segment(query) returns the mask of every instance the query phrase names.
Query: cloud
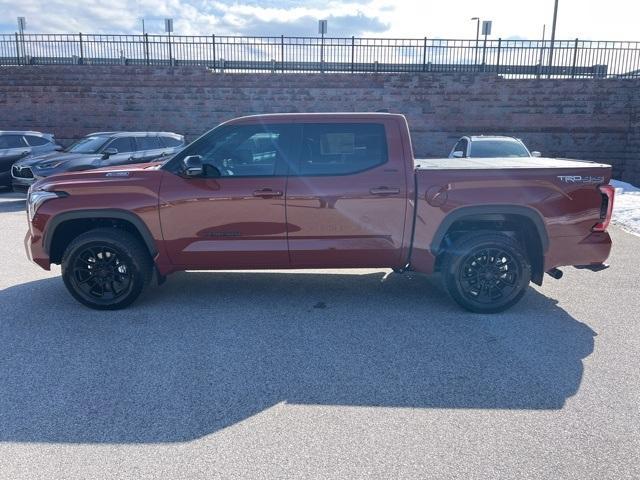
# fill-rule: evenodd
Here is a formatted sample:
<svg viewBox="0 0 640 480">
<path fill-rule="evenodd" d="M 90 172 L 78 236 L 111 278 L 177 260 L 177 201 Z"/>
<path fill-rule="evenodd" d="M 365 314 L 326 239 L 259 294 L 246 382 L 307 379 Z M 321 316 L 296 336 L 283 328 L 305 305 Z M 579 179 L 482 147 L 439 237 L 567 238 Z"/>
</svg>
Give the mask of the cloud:
<svg viewBox="0 0 640 480">
<path fill-rule="evenodd" d="M 539 39 L 546 23 L 548 39 L 553 9 L 553 1 L 459 0 L 445 2 L 438 0 L 22 0 L 0 0 L 0 32 L 13 33 L 16 29 L 16 16 L 27 16 L 28 33 L 141 33 L 141 17 L 146 19 L 147 28 L 154 33 L 163 33 L 163 17 L 174 17 L 175 33 L 189 35 L 263 35 L 317 35 L 317 19 L 329 18 L 329 35 L 381 36 L 393 38 L 475 38 L 475 21 L 470 20 L 474 15 L 493 20 L 493 37 Z M 640 15 L 640 3 L 627 0 L 608 0 L 604 2 L 586 2 L 582 0 L 561 0 L 558 15 L 558 39 L 581 39 L 638 40 L 637 19 Z"/>
<path fill-rule="evenodd" d="M 281 35 L 290 36 L 317 36 L 318 18 L 307 15 L 289 21 L 285 20 L 264 20 L 255 16 L 244 17 L 238 24 L 223 24 L 223 30 L 234 31 L 238 34 L 252 36 L 277 36 Z M 329 16 L 324 18 L 328 20 L 328 36 L 358 36 L 364 33 L 372 32 L 376 33 L 386 31 L 390 26 L 373 17 L 369 17 L 358 11 L 355 15 Z"/>
<path fill-rule="evenodd" d="M 252 0 L 239 3 L 234 0 L 209 1 L 205 0 L 111 0 L 107 2 L 98 2 L 91 0 L 23 0 L 17 6 L 13 0 L 0 0 L 0 11 L 6 11 L 27 17 L 27 33 L 137 33 L 141 33 L 141 18 L 145 19 L 146 30 L 151 33 L 164 33 L 164 18 L 174 18 L 174 34 L 197 35 L 209 35 L 213 33 L 220 35 L 313 36 L 317 35 L 317 20 L 325 19 L 329 20 L 329 35 L 342 36 L 361 35 L 385 32 L 390 27 L 374 12 L 370 14 L 362 11 L 373 0 L 351 0 L 344 2 L 337 0 L 307 0 L 303 1 L 285 0 Z M 0 32 L 15 32 L 16 26 L 4 18 L 0 24 Z"/>
</svg>

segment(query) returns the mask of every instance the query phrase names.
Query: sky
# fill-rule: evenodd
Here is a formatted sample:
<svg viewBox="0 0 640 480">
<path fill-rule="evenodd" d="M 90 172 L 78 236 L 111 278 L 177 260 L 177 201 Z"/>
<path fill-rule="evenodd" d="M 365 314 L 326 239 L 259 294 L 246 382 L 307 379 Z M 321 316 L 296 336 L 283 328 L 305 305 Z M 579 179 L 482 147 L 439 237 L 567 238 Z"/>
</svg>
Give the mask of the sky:
<svg viewBox="0 0 640 480">
<path fill-rule="evenodd" d="M 16 32 L 16 17 L 23 16 L 27 19 L 27 33 L 141 33 L 141 18 L 145 19 L 147 33 L 163 33 L 163 18 L 174 18 L 174 34 L 193 35 L 258 35 L 316 36 L 318 19 L 328 19 L 328 36 L 343 36 L 409 38 L 475 38 L 476 25 L 471 16 L 493 21 L 492 37 L 510 39 L 539 39 L 546 23 L 548 40 L 552 20 L 554 0 L 299 0 L 137 0 L 19 0 L 0 0 L 0 33 Z M 640 41 L 640 0 L 559 0 L 557 39 L 579 39 Z"/>
</svg>

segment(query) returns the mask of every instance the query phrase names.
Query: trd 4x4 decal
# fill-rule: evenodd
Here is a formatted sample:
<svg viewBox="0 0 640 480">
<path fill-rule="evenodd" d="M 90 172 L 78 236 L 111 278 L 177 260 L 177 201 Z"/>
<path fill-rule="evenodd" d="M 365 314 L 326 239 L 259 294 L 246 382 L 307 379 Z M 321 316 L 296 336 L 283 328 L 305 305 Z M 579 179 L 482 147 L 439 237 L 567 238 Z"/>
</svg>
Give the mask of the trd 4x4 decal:
<svg viewBox="0 0 640 480">
<path fill-rule="evenodd" d="M 604 183 L 604 176 L 592 176 L 566 175 L 562 175 L 557 177 L 563 182 L 567 183 L 586 184 L 597 184 Z"/>
</svg>

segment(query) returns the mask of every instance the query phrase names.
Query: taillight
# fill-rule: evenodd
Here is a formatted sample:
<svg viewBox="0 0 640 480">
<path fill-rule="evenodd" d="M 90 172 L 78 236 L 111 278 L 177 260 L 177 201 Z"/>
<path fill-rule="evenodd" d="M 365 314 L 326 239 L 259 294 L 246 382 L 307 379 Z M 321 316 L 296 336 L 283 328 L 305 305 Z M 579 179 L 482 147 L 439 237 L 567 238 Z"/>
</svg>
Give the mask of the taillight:
<svg viewBox="0 0 640 480">
<path fill-rule="evenodd" d="M 602 232 L 606 231 L 611 220 L 613 209 L 615 189 L 612 185 L 602 185 L 598 187 L 602 196 L 602 200 L 600 212 L 600 222 L 593 226 L 592 230 L 596 232 Z"/>
</svg>

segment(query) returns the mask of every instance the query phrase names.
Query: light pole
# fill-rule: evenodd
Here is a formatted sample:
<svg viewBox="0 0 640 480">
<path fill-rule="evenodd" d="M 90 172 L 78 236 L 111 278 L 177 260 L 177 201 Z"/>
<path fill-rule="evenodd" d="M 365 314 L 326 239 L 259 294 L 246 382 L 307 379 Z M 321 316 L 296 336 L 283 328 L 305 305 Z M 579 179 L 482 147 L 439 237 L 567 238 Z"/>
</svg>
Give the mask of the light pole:
<svg viewBox="0 0 640 480">
<path fill-rule="evenodd" d="M 319 20 L 318 29 L 318 33 L 322 34 L 321 35 L 321 45 L 320 54 L 321 72 L 324 73 L 324 37 L 327 32 L 327 20 Z"/>
<path fill-rule="evenodd" d="M 542 37 L 542 39 L 540 51 L 540 56 L 539 61 L 537 78 L 540 78 L 540 72 L 543 66 L 544 50 L 545 49 L 544 45 L 546 30 L 546 24 L 543 24 Z"/>
<path fill-rule="evenodd" d="M 478 60 L 478 50 L 479 42 L 480 22 L 480 18 L 478 17 L 472 17 L 471 19 L 472 21 L 476 20 L 476 36 L 475 51 L 475 55 L 474 62 L 477 66 Z"/>
<path fill-rule="evenodd" d="M 26 61 L 26 53 L 24 37 L 24 31 L 26 28 L 26 18 L 24 17 L 17 17 L 18 30 L 19 30 L 21 50 L 22 50 L 20 57 L 25 59 Z"/>
<path fill-rule="evenodd" d="M 165 20 L 165 31 L 168 35 L 169 58 L 170 63 L 170 66 L 174 67 L 173 66 L 172 48 L 171 41 L 171 33 L 173 30 L 173 19 L 169 18 L 166 19 Z"/>
<path fill-rule="evenodd" d="M 487 38 L 490 34 L 491 36 L 492 22 L 493 21 L 488 21 L 486 20 L 482 22 L 482 33 L 484 36 L 483 54 L 482 59 L 483 70 L 482 70 L 484 73 L 486 66 L 486 58 Z"/>
<path fill-rule="evenodd" d="M 551 36 L 551 41 L 549 57 L 549 65 L 548 78 L 550 78 L 553 59 L 554 47 L 555 38 L 558 7 L 558 0 L 555 0 L 554 9 L 552 29 Z"/>
</svg>

